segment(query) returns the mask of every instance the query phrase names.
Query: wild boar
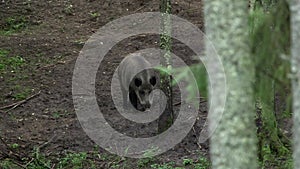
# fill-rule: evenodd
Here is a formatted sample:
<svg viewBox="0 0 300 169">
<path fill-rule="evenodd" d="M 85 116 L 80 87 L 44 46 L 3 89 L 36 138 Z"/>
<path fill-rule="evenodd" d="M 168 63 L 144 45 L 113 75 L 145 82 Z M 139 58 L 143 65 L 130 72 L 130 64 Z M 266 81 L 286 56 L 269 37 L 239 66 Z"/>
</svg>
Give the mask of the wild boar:
<svg viewBox="0 0 300 169">
<path fill-rule="evenodd" d="M 138 54 L 133 54 L 126 57 L 120 64 L 118 68 L 118 74 L 121 88 L 123 97 L 123 102 L 124 108 L 128 108 L 128 104 L 131 103 L 137 110 L 144 111 L 150 108 L 153 102 L 153 95 L 152 91 L 158 87 L 159 77 L 155 70 L 151 66 L 151 65 L 145 58 Z"/>
</svg>

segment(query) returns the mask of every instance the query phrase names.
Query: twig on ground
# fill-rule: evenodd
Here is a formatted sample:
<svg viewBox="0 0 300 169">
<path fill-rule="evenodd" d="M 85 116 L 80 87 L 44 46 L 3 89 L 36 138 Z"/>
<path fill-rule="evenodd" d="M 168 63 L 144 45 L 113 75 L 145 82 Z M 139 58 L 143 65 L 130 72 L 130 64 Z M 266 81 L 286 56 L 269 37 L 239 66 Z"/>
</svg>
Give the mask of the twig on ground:
<svg viewBox="0 0 300 169">
<path fill-rule="evenodd" d="M 184 148 L 188 153 L 192 154 L 192 150 L 191 152 L 188 148 L 184 147 Z"/>
<path fill-rule="evenodd" d="M 13 107 L 14 106 L 20 102 L 17 102 L 15 103 L 1 107 L 0 106 L 0 110 L 1 110 Z"/>
<path fill-rule="evenodd" d="M 201 150 L 202 146 L 200 145 L 198 141 L 199 139 L 200 138 L 196 137 L 197 140 L 196 141 L 197 146 L 198 144 L 199 150 Z M 197 133 L 194 127 L 192 127 L 193 132 L 197 135 Z"/>
<path fill-rule="evenodd" d="M 30 163 L 34 161 L 34 158 L 33 158 L 23 166 L 25 167 L 23 168 L 27 168 L 27 167 Z"/>
<path fill-rule="evenodd" d="M 38 146 L 38 149 L 40 149 L 44 147 L 53 141 L 56 136 L 56 134 L 54 134 L 49 140 L 42 144 L 43 145 Z"/>
<path fill-rule="evenodd" d="M 6 152 L 4 152 L 6 151 L 1 149 L 3 148 L 0 149 L 1 151 L 0 150 L 1 155 L 0 153 L 1 157 L 0 159 L 2 159 L 6 157 L 7 157 L 11 156 Z"/>
<path fill-rule="evenodd" d="M 2 137 L 0 137 L 0 140 L 9 150 L 10 148 L 6 142 L 4 141 Z"/>
<path fill-rule="evenodd" d="M 143 5 L 134 11 L 133 13 L 136 13 L 144 8 L 149 5 L 151 1 L 149 1 L 149 2 Z"/>
<path fill-rule="evenodd" d="M 53 141 L 53 140 L 56 136 L 56 134 L 54 135 L 47 141 L 41 145 L 37 147 L 37 151 L 41 151 L 39 150 L 44 147 L 48 144 Z M 38 161 L 38 158 L 34 157 L 36 158 L 30 158 L 32 159 L 28 162 L 23 166 L 21 167 L 26 168 L 27 168 L 27 166 L 35 160 L 37 159 Z M 55 167 L 55 163 L 51 168 L 47 166 L 44 162 L 40 161 L 44 166 L 45 167 L 51 169 L 53 169 Z"/>
<path fill-rule="evenodd" d="M 124 160 L 125 162 L 125 158 L 121 158 L 120 160 L 115 160 L 111 162 L 108 163 L 108 166 L 110 169 L 112 164 L 117 165 L 123 162 Z"/>
<path fill-rule="evenodd" d="M 180 102 L 174 103 L 173 106 L 176 106 L 181 105 L 181 100 Z"/>
<path fill-rule="evenodd" d="M 39 68 L 38 69 L 38 70 L 43 69 L 50 67 L 55 66 L 59 64 L 65 64 L 70 62 L 76 59 L 70 59 L 68 60 L 62 61 L 58 61 L 55 63 L 46 65 Z"/>
<path fill-rule="evenodd" d="M 26 167 L 19 163 L 13 160 L 12 162 L 17 165 L 21 167 L 22 168 L 26 169 Z"/>
<path fill-rule="evenodd" d="M 146 5 L 144 5 L 134 11 L 133 13 L 135 13 L 143 9 L 143 7 L 144 9 Z"/>
<path fill-rule="evenodd" d="M 0 109 L 1 110 L 9 108 L 11 108 L 3 112 L 6 113 L 14 109 L 23 104 L 31 99 L 35 97 L 41 93 L 41 91 L 39 91 L 39 92 L 33 95 L 32 95 L 29 97 L 21 101 L 14 103 L 13 104 L 2 107 Z"/>
<path fill-rule="evenodd" d="M 1 136 L 0 135 L 0 140 L 4 145 L 7 149 L 8 150 L 13 153 L 11 154 L 16 158 L 18 159 L 16 160 L 22 160 L 22 159 L 18 153 L 7 144 Z M 3 151 L 9 158 L 11 155 L 7 153 L 6 153 Z"/>
<path fill-rule="evenodd" d="M 182 101 L 176 103 L 174 103 L 173 106 L 176 106 L 181 105 Z M 201 100 L 200 103 L 204 103 L 208 101 L 206 100 Z M 200 98 L 204 99 L 205 98 L 199 97 Z"/>
</svg>

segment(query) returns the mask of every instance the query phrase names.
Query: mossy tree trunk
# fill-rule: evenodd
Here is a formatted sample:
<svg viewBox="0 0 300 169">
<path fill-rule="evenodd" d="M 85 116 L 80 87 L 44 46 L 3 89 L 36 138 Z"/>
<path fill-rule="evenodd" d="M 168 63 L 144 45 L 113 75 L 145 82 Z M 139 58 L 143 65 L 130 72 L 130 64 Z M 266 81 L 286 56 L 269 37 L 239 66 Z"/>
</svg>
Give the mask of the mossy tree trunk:
<svg viewBox="0 0 300 169">
<path fill-rule="evenodd" d="M 258 6 L 265 8 L 263 9 L 267 10 L 279 1 L 277 0 L 250 0 L 249 2 L 251 7 L 255 8 L 255 6 L 260 5 Z"/>
<path fill-rule="evenodd" d="M 250 54 L 248 30 L 248 1 L 232 0 L 205 0 L 205 28 L 207 37 L 212 41 L 223 63 L 226 75 L 227 87 L 227 99 L 224 113 L 222 119 L 213 134 L 211 140 L 211 150 L 212 167 L 215 169 L 243 168 L 244 169 L 257 169 L 257 157 L 255 125 L 254 121 L 255 113 L 253 95 L 254 68 Z M 221 114 L 215 113 L 211 115 L 211 119 L 216 119 Z M 218 76 L 216 75 L 208 75 L 211 76 Z"/>
<path fill-rule="evenodd" d="M 281 119 L 289 114 L 289 101 L 290 81 L 288 77 L 290 70 L 289 50 L 290 46 L 290 33 L 289 20 L 290 12 L 286 1 L 282 0 L 279 1 L 266 1 L 271 3 L 267 7 L 259 6 L 256 7 L 255 15 L 251 16 L 251 20 L 250 24 L 251 28 L 252 52 L 254 59 L 256 68 L 255 85 L 255 90 L 257 114 L 256 120 L 257 124 L 258 146 L 258 156 L 262 166 L 268 168 L 272 165 L 283 165 L 278 159 L 288 159 L 292 157 L 289 151 L 290 140 L 280 131 Z M 263 10 L 268 9 L 267 12 Z"/>
<path fill-rule="evenodd" d="M 294 159 L 294 167 L 295 169 L 299 169 L 300 167 L 300 50 L 299 46 L 300 42 L 300 30 L 299 32 L 300 26 L 300 1 L 298 0 L 290 0 L 291 20 L 291 24 L 292 46 L 291 50 L 292 58 L 292 66 L 291 70 L 293 77 L 292 77 L 293 99 L 293 118 L 294 124 L 293 122 L 294 128 L 293 132 L 294 136 L 294 145 L 293 149 L 294 151 L 293 155 Z"/>
<path fill-rule="evenodd" d="M 166 51 L 164 52 L 166 53 L 162 53 L 163 56 L 161 60 L 161 65 L 166 68 L 168 69 L 172 69 L 171 62 L 171 20 L 169 14 L 171 14 L 171 0 L 161 0 L 160 4 L 161 14 L 162 12 L 161 33 L 162 33 L 160 37 L 160 48 Z M 172 97 L 172 93 L 171 76 L 169 75 L 161 75 L 161 88 L 167 97 L 167 104 L 165 109 L 159 119 L 158 124 L 158 132 L 161 133 L 167 129 L 172 125 L 174 118 L 173 106 Z"/>
</svg>

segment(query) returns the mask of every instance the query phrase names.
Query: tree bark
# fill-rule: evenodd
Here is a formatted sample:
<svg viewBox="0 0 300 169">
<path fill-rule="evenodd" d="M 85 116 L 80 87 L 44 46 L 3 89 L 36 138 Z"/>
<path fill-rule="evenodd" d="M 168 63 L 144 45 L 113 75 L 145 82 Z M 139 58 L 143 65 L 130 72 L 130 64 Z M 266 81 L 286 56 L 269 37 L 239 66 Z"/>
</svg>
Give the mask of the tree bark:
<svg viewBox="0 0 300 169">
<path fill-rule="evenodd" d="M 292 79 L 293 107 L 293 141 L 294 143 L 293 148 L 294 168 L 296 169 L 300 168 L 300 55 L 299 57 L 300 51 L 299 45 L 300 41 L 300 31 L 299 33 L 300 25 L 300 1 L 298 0 L 290 0 L 291 20 L 291 34 L 292 38 L 291 51 L 292 58 L 291 56 L 291 66 Z"/>
<path fill-rule="evenodd" d="M 222 119 L 213 134 L 211 140 L 210 150 L 212 162 L 212 168 L 217 169 L 241 168 L 246 169 L 257 169 L 257 156 L 255 124 L 254 121 L 255 117 L 255 113 L 253 96 L 254 68 L 250 54 L 248 30 L 248 2 L 237 0 L 205 0 L 205 28 L 208 39 L 212 41 L 222 61 L 225 70 L 227 85 L 227 97 L 225 109 Z M 217 119 L 220 114 L 215 112 L 211 115 L 212 119 Z M 211 120 L 210 124 L 215 123 Z M 212 74 L 211 76 L 218 76 Z"/>
<path fill-rule="evenodd" d="M 169 14 L 171 14 L 171 1 L 169 0 L 161 0 L 160 9 L 161 9 L 162 17 L 161 28 L 160 47 L 162 49 L 166 51 L 162 54 L 163 56 L 161 60 L 161 65 L 166 68 L 171 69 L 172 68 L 171 59 L 171 20 Z M 167 104 L 164 111 L 163 112 L 158 121 L 158 133 L 161 133 L 166 130 L 173 124 L 174 118 L 173 106 L 172 97 L 172 91 L 171 80 L 172 80 L 170 75 L 162 75 L 161 78 L 161 88 L 167 97 Z"/>
</svg>

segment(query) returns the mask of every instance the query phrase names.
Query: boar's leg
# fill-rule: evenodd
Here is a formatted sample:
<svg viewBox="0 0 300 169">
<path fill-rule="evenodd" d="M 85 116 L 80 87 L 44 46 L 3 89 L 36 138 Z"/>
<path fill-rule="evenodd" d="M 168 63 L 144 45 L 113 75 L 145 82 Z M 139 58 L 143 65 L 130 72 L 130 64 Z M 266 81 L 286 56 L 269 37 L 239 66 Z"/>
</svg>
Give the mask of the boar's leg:
<svg viewBox="0 0 300 169">
<path fill-rule="evenodd" d="M 122 95 L 123 99 L 123 107 L 124 109 L 128 109 L 128 103 L 129 105 L 128 100 L 128 91 L 127 91 L 121 86 Z"/>
<path fill-rule="evenodd" d="M 129 91 L 129 98 L 130 102 L 133 106 L 133 107 L 137 109 L 138 99 L 136 93 L 133 91 Z"/>
</svg>

